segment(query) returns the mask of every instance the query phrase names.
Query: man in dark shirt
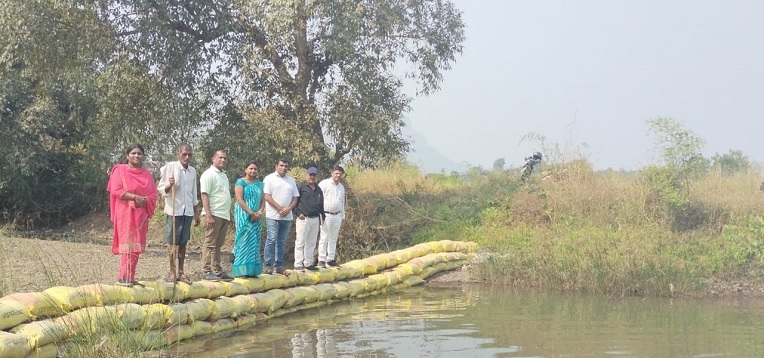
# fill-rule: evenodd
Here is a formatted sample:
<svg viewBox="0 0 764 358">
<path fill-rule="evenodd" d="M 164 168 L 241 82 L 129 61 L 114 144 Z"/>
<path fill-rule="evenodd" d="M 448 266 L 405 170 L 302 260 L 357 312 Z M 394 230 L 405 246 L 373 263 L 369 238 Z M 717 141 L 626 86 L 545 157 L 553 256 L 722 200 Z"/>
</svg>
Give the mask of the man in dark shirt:
<svg viewBox="0 0 764 358">
<path fill-rule="evenodd" d="M 298 202 L 293 211 L 296 221 L 295 261 L 294 265 L 295 271 L 302 271 L 306 269 L 313 271 L 318 270 L 314 263 L 314 255 L 316 248 L 320 225 L 323 218 L 323 193 L 317 184 L 317 168 L 312 166 L 307 169 L 307 180 L 298 185 L 299 197 Z"/>
</svg>

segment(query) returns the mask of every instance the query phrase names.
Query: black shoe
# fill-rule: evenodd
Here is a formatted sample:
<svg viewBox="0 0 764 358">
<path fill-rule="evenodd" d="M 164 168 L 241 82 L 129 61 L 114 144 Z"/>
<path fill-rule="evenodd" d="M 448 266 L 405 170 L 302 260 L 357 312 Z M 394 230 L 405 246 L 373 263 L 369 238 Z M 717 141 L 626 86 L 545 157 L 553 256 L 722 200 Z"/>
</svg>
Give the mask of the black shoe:
<svg viewBox="0 0 764 358">
<path fill-rule="evenodd" d="M 228 275 L 224 272 L 222 272 L 218 275 L 217 275 L 220 279 L 222 281 L 228 282 L 233 281 L 234 278 Z"/>
<path fill-rule="evenodd" d="M 327 267 L 339 267 L 339 266 L 336 261 L 337 260 L 331 260 L 326 263 L 327 265 Z"/>
<path fill-rule="evenodd" d="M 316 266 L 319 268 L 325 268 L 327 267 L 326 262 L 322 261 L 319 261 L 318 265 Z"/>
<path fill-rule="evenodd" d="M 285 271 L 284 267 L 277 267 L 276 269 L 275 267 L 274 273 L 281 274 L 283 275 L 285 272 Z"/>
<path fill-rule="evenodd" d="M 294 271 L 299 272 L 304 272 L 305 270 L 305 268 L 301 267 L 296 267 L 295 266 Z"/>
<path fill-rule="evenodd" d="M 220 277 L 210 272 L 208 272 L 203 275 L 203 280 L 212 281 L 220 281 L 221 279 Z"/>
<path fill-rule="evenodd" d="M 312 266 L 308 266 L 306 269 L 310 271 L 317 271 L 320 269 L 314 265 L 310 265 Z"/>
<path fill-rule="evenodd" d="M 127 280 L 119 279 L 117 283 L 117 285 L 125 287 L 131 287 L 133 286 L 132 282 Z"/>
</svg>

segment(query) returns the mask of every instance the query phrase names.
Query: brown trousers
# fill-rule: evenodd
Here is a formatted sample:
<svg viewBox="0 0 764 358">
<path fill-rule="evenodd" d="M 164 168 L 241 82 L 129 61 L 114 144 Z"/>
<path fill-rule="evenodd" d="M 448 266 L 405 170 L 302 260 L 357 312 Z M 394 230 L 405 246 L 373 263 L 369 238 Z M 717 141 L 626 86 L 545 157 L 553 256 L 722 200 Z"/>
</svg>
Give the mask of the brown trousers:
<svg viewBox="0 0 764 358">
<path fill-rule="evenodd" d="M 206 228 L 205 233 L 205 237 L 202 249 L 202 254 L 203 272 L 218 275 L 223 272 L 221 265 L 220 250 L 224 242 L 227 231 L 230 221 L 218 217 L 214 217 L 215 222 L 212 228 Z"/>
</svg>

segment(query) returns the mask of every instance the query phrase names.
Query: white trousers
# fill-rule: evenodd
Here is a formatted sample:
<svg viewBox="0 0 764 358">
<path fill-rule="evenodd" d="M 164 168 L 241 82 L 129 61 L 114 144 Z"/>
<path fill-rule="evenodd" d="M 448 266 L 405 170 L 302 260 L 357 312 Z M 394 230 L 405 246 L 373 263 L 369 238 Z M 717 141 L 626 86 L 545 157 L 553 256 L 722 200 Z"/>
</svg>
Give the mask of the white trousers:
<svg viewBox="0 0 764 358">
<path fill-rule="evenodd" d="M 319 217 L 311 218 L 306 217 L 303 221 L 298 218 L 295 218 L 296 226 L 295 259 L 294 268 L 304 268 L 314 265 L 314 255 L 319 232 L 320 222 Z"/>
<path fill-rule="evenodd" d="M 321 226 L 320 233 L 318 261 L 326 262 L 331 261 L 336 259 L 336 247 L 340 228 L 343 220 L 340 215 L 327 214 L 325 220 Z"/>
</svg>

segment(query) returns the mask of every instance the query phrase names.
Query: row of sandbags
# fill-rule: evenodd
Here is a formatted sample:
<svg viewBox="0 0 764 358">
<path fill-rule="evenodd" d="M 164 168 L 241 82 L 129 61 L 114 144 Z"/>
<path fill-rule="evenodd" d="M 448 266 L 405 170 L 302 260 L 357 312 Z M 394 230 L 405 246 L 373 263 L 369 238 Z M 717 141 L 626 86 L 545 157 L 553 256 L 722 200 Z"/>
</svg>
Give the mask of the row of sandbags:
<svg viewBox="0 0 764 358">
<path fill-rule="evenodd" d="M 465 253 L 475 252 L 476 244 L 450 241 L 441 241 L 417 245 L 411 248 L 349 262 L 336 269 L 325 269 L 318 272 L 296 273 L 288 276 L 264 275 L 255 279 L 238 279 L 232 282 L 195 282 L 191 285 L 181 284 L 174 285 L 161 282 L 146 282 L 146 287 L 127 288 L 107 285 L 90 285 L 77 287 L 77 292 L 58 287 L 35 294 L 16 294 L 0 298 L 0 317 L 5 323 L 18 322 L 6 331 L 0 331 L 0 357 L 55 356 L 57 344 L 72 337 L 110 327 L 118 331 L 137 333 L 133 339 L 142 347 L 153 347 L 200 335 L 251 325 L 258 321 L 298 310 L 324 305 L 340 299 L 357 298 L 395 288 L 409 287 L 419 283 L 433 273 L 456 268 L 465 264 L 468 257 Z M 383 273 L 375 274 L 389 268 L 394 268 Z"/>
<path fill-rule="evenodd" d="M 58 286 L 39 292 L 11 294 L 0 299 L 0 330 L 7 330 L 19 324 L 42 318 L 58 317 L 83 307 L 103 306 L 130 303 L 146 304 L 168 302 L 180 302 L 191 299 L 204 298 L 212 299 L 223 296 L 230 296 L 268 291 L 272 289 L 331 282 L 361 277 L 387 269 L 431 253 L 448 252 L 472 253 L 476 250 L 477 244 L 446 240 L 419 244 L 409 248 L 346 263 L 337 269 L 327 269 L 316 272 L 311 271 L 289 275 L 262 275 L 258 278 L 244 279 L 237 279 L 231 282 L 196 281 L 190 285 L 179 282 L 175 284 L 161 281 L 141 282 L 144 286 L 124 287 L 115 285 L 93 284 L 76 287 Z"/>
</svg>

